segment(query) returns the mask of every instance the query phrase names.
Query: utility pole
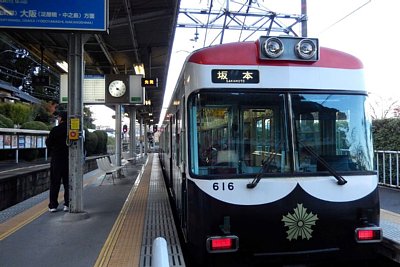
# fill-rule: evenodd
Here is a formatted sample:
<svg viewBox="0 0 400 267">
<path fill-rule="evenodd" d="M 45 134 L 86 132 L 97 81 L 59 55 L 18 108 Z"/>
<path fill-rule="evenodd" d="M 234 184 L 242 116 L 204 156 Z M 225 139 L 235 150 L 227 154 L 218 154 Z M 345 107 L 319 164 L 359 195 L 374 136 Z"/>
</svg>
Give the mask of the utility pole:
<svg viewBox="0 0 400 267">
<path fill-rule="evenodd" d="M 308 21 L 307 14 L 307 0 L 301 0 L 301 15 L 302 13 L 301 29 L 302 37 L 307 37 L 308 33 L 307 32 L 307 19 Z"/>
</svg>

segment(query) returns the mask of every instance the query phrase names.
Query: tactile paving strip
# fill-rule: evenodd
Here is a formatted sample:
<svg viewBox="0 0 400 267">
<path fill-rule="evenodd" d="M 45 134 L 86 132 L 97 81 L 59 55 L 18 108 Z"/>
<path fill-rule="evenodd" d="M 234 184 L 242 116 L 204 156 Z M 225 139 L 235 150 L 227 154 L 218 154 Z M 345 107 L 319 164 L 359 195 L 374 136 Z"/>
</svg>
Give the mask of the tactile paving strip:
<svg viewBox="0 0 400 267">
<path fill-rule="evenodd" d="M 140 263 L 140 267 L 148 267 L 152 266 L 151 258 L 152 248 L 152 244 L 155 238 L 159 237 L 163 237 L 167 242 L 169 261 L 170 266 L 185 266 L 182 251 L 180 245 L 178 236 L 169 202 L 165 184 L 164 182 L 158 157 L 153 157 L 153 166 L 150 181 L 149 194 L 143 233 L 142 245 Z"/>
</svg>

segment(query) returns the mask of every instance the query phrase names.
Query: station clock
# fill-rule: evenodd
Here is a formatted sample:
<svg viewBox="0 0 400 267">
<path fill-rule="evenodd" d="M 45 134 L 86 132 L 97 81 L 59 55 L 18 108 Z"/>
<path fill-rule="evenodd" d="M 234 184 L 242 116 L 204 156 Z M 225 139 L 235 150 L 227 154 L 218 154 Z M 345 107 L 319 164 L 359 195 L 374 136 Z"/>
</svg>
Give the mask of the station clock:
<svg viewBox="0 0 400 267">
<path fill-rule="evenodd" d="M 129 77 L 128 75 L 116 74 L 111 74 L 109 75 L 105 75 L 105 100 L 106 104 L 109 103 L 115 103 L 124 104 L 129 102 Z"/>
</svg>

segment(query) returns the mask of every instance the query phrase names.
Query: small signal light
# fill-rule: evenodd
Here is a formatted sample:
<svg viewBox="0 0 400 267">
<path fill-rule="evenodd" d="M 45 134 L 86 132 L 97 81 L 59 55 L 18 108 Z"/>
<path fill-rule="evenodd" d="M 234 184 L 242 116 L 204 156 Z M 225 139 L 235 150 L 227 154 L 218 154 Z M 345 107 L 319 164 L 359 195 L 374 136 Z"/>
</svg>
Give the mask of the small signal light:
<svg viewBox="0 0 400 267">
<path fill-rule="evenodd" d="M 238 250 L 238 242 L 239 240 L 237 236 L 216 236 L 212 237 L 209 237 L 206 242 L 207 249 L 209 253 L 233 252 Z"/>
<path fill-rule="evenodd" d="M 364 228 L 357 228 L 355 231 L 355 237 L 357 242 L 359 243 L 363 243 L 380 242 L 382 239 L 382 229 L 379 227 L 366 227 Z"/>
</svg>

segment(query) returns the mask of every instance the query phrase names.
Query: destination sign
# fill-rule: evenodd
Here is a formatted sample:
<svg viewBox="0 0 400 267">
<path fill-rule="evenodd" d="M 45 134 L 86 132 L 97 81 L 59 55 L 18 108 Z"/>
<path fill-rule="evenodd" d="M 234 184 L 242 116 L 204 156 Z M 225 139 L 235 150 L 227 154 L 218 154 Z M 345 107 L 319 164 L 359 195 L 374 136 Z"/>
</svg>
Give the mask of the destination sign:
<svg viewBox="0 0 400 267">
<path fill-rule="evenodd" d="M 215 83 L 231 83 L 235 84 L 240 83 L 259 83 L 259 72 L 258 70 L 250 69 L 245 70 L 231 69 L 214 69 L 211 74 L 212 76 L 212 82 Z"/>
<path fill-rule="evenodd" d="M 141 86 L 144 87 L 158 87 L 158 78 L 142 78 L 141 82 Z"/>
</svg>

